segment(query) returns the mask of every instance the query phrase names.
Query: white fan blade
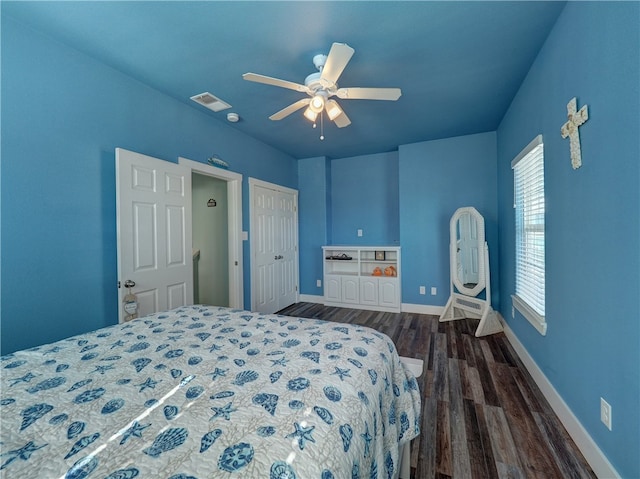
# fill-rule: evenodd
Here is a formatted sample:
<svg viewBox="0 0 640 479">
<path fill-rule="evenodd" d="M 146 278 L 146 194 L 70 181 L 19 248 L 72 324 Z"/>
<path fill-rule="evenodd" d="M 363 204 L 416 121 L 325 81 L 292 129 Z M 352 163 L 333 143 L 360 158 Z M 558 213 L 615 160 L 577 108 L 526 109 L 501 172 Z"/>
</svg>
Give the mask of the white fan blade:
<svg viewBox="0 0 640 479">
<path fill-rule="evenodd" d="M 338 128 L 342 128 L 347 126 L 351 124 L 351 122 L 344 111 L 342 113 L 333 120 L 336 125 Z"/>
<path fill-rule="evenodd" d="M 333 43 L 330 51 L 328 55 L 324 66 L 321 72 L 321 80 L 327 81 L 327 85 L 334 85 L 339 77 L 350 60 L 354 53 L 354 49 L 343 43 Z"/>
<path fill-rule="evenodd" d="M 356 87 L 354 88 L 341 88 L 337 90 L 336 95 L 337 96 L 342 99 L 357 99 L 380 100 L 385 100 L 396 101 L 401 95 L 401 88 L 362 88 Z"/>
<path fill-rule="evenodd" d="M 306 106 L 310 103 L 311 99 L 310 98 L 306 98 L 298 101 L 288 106 L 276 113 L 268 118 L 274 121 L 280 120 L 300 109 Z"/>
<path fill-rule="evenodd" d="M 294 90 L 300 92 L 309 93 L 309 90 L 307 86 L 284 80 L 270 77 L 253 73 L 246 73 L 242 75 L 244 80 L 275 86 Z"/>
</svg>

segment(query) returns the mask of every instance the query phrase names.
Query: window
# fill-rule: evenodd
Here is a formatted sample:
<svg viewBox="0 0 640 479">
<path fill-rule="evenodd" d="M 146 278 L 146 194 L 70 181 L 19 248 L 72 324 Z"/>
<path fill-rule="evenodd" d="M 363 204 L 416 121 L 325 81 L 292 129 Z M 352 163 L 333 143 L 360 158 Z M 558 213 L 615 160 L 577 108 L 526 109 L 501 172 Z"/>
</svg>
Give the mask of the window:
<svg viewBox="0 0 640 479">
<path fill-rule="evenodd" d="M 545 208 L 544 185 L 544 153 L 542 137 L 540 134 L 513 160 L 511 165 L 514 171 L 514 197 L 516 242 L 515 255 L 515 293 L 512 297 L 514 306 L 542 335 L 546 335 L 545 304 Z"/>
</svg>

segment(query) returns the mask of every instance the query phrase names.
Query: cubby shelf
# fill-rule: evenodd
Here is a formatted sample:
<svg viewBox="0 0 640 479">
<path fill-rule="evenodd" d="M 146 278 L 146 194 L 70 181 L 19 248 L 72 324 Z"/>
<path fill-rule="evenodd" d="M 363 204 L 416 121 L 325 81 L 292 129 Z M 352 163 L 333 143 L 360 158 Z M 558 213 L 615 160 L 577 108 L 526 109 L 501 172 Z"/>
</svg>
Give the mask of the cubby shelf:
<svg viewBox="0 0 640 479">
<path fill-rule="evenodd" d="M 323 246 L 324 284 L 324 305 L 348 307 L 395 312 L 400 312 L 401 304 L 400 259 L 400 247 L 390 246 L 368 246 L 364 247 L 342 246 Z"/>
</svg>

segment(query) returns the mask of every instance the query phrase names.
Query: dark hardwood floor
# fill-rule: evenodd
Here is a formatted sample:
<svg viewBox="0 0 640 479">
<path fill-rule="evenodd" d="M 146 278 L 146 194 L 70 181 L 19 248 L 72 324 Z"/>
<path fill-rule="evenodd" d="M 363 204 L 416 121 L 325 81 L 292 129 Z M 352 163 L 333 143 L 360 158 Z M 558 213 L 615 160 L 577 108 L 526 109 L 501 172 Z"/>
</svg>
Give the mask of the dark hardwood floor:
<svg viewBox="0 0 640 479">
<path fill-rule="evenodd" d="M 474 337 L 477 321 L 471 319 L 440 323 L 437 316 L 408 313 L 390 313 L 331 307 L 310 303 L 299 303 L 282 310 L 279 314 L 363 325 L 387 334 L 394 342 L 400 355 L 424 360 L 424 371 L 418 381 L 422 395 L 422 425 L 420 437 L 412 442 L 411 459 L 412 479 L 481 478 L 596 478 L 593 472 L 526 370 L 503 333 L 479 338 Z"/>
</svg>

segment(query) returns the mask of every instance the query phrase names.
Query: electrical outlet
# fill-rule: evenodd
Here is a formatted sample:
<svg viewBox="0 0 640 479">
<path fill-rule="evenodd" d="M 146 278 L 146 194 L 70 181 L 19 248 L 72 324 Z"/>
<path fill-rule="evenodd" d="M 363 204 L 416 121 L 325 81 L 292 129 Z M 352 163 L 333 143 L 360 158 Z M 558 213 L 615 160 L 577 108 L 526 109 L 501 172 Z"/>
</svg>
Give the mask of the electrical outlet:
<svg viewBox="0 0 640 479">
<path fill-rule="evenodd" d="M 319 279 L 318 278 L 316 283 L 317 287 L 322 287 L 322 281 Z"/>
<path fill-rule="evenodd" d="M 357 235 L 358 237 L 362 237 L 363 235 L 363 231 L 362 229 L 358 229 L 357 231 Z"/>
<path fill-rule="evenodd" d="M 431 295 L 433 296 L 437 295 L 437 288 L 435 287 L 431 287 Z"/>
<path fill-rule="evenodd" d="M 424 286 L 420 286 L 419 289 L 419 294 L 421 295 L 425 295 L 426 293 L 426 287 Z"/>
<path fill-rule="evenodd" d="M 600 404 L 601 420 L 609 430 L 612 430 L 612 408 L 601 396 L 600 400 Z"/>
</svg>

